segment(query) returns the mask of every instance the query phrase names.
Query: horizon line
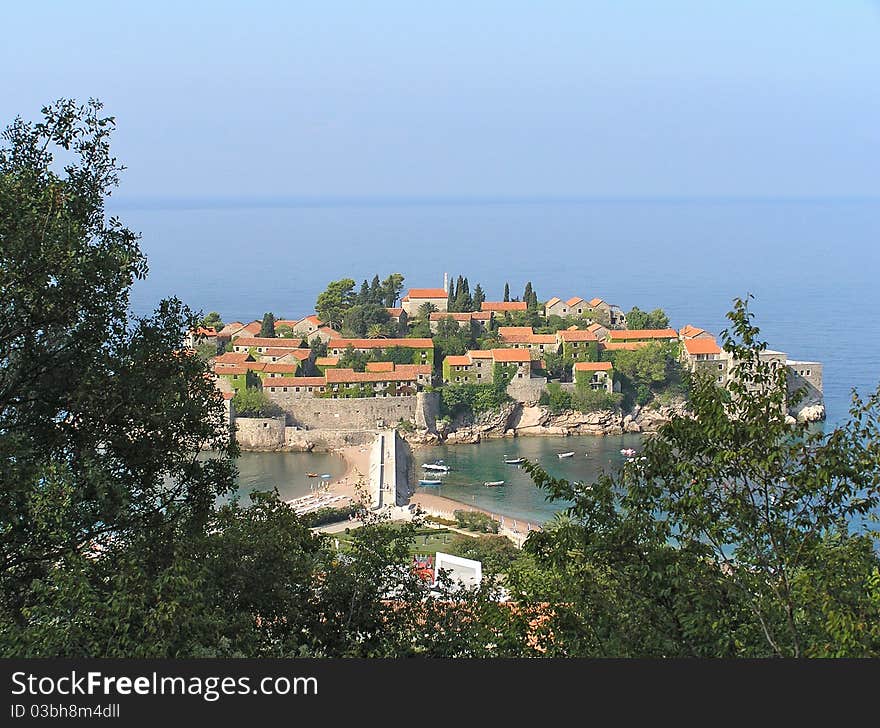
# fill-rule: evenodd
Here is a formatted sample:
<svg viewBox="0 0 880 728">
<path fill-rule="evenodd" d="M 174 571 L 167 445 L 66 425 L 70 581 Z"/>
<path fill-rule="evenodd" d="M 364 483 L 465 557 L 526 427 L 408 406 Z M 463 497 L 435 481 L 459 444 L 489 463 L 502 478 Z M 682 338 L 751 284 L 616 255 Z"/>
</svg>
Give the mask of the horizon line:
<svg viewBox="0 0 880 728">
<path fill-rule="evenodd" d="M 517 195 L 281 195 L 182 195 L 178 196 L 156 195 L 113 195 L 107 205 L 126 209 L 207 209 L 219 207 L 369 207 L 413 205 L 438 206 L 449 205 L 520 204 L 625 203 L 648 202 L 660 203 L 715 202 L 837 202 L 880 201 L 879 194 L 791 194 L 663 195 L 574 195 L 552 194 Z"/>
</svg>

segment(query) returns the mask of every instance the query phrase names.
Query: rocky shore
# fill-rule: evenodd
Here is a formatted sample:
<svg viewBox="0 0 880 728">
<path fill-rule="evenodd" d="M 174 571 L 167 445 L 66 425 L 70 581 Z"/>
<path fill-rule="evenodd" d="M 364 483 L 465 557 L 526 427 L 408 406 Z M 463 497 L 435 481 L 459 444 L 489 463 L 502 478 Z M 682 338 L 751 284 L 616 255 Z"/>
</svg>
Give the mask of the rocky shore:
<svg viewBox="0 0 880 728">
<path fill-rule="evenodd" d="M 531 436 L 567 436 L 586 435 L 601 436 L 628 433 L 652 433 L 675 415 L 684 415 L 686 411 L 685 400 L 676 400 L 669 404 L 642 408 L 637 406 L 632 412 L 625 415 L 609 410 L 585 413 L 573 410 L 552 414 L 547 406 L 510 403 L 492 412 L 483 413 L 475 418 L 458 418 L 452 422 L 438 421 L 435 431 L 425 429 L 403 434 L 409 443 L 419 445 L 476 443 L 488 438 Z"/>
</svg>

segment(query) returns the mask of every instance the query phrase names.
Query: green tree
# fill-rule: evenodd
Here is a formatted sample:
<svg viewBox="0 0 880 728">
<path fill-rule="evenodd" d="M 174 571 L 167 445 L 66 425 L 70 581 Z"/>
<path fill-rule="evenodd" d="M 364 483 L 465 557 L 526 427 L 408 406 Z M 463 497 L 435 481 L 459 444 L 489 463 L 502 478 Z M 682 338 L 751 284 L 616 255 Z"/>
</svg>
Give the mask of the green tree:
<svg viewBox="0 0 880 728">
<path fill-rule="evenodd" d="M 275 317 L 273 313 L 269 312 L 264 314 L 262 321 L 260 333 L 260 337 L 269 338 L 276 338 L 275 323 Z"/>
<path fill-rule="evenodd" d="M 349 344 L 339 358 L 339 368 L 353 369 L 355 371 L 362 372 L 366 369 L 366 364 L 369 360 L 369 356 L 356 350 Z"/>
<path fill-rule="evenodd" d="M 663 329 L 669 327 L 669 318 L 662 309 L 658 308 L 650 312 L 645 312 L 634 306 L 626 315 L 627 327 L 634 330 L 651 329 Z"/>
<path fill-rule="evenodd" d="M 505 302 L 509 302 L 510 300 L 510 296 L 509 283 L 506 282 L 505 285 L 504 290 L 503 301 Z"/>
<path fill-rule="evenodd" d="M 31 647 L 54 634 L 65 640 L 77 613 L 47 610 L 48 594 L 55 594 L 57 605 L 94 585 L 83 563 L 113 544 L 127 544 L 141 534 L 185 533 L 201 527 L 216 498 L 231 488 L 234 470 L 229 454 L 235 452 L 224 423 L 223 401 L 210 379 L 210 369 L 200 357 L 183 354 L 183 333 L 197 325 L 199 319 L 176 299 L 161 302 L 152 317 L 133 318 L 128 311 L 131 283 L 146 276 L 146 264 L 135 233 L 104 213 L 104 200 L 117 183 L 120 167 L 109 151 L 114 122 L 94 100 L 83 106 L 64 100 L 44 108 L 39 124 L 16 119 L 4 132 L 0 158 L 0 292 L 5 314 L 0 325 L 0 483 L 0 649 L 6 656 L 32 654 Z M 214 452 L 210 458 L 195 458 L 203 447 Z"/>
<path fill-rule="evenodd" d="M 437 311 L 437 307 L 433 303 L 426 301 L 419 306 L 418 311 L 418 317 L 423 321 L 429 321 L 431 314 Z"/>
<path fill-rule="evenodd" d="M 332 281 L 322 293 L 317 297 L 315 309 L 320 319 L 332 327 L 340 326 L 346 312 L 355 302 L 355 296 L 354 291 L 355 283 L 353 279 L 347 278 L 336 281 Z"/>
<path fill-rule="evenodd" d="M 475 287 L 473 295 L 473 311 L 482 311 L 482 303 L 486 300 L 484 291 L 479 283 Z"/>
<path fill-rule="evenodd" d="M 644 445 L 641 458 L 588 486 L 551 478 L 534 463 L 525 466 L 550 498 L 572 502 L 566 523 L 531 535 L 525 546 L 539 566 L 540 578 L 515 576 L 510 588 L 537 600 L 553 597 L 554 615 L 543 627 L 552 636 L 550 654 L 637 656 L 879 656 L 880 574 L 876 533 L 865 528 L 865 518 L 877 509 L 880 478 L 880 388 L 866 402 L 854 395 L 849 421 L 822 434 L 785 418 L 786 373 L 759 358 L 765 348 L 745 301 L 737 300 L 722 338 L 725 350 L 739 363 L 728 392 L 707 378 L 696 377 L 690 401 L 693 417 L 675 417 Z"/>
<path fill-rule="evenodd" d="M 384 300 L 384 306 L 389 308 L 395 306 L 403 289 L 404 277 L 401 273 L 393 273 L 381 282 L 381 289 Z"/>
<path fill-rule="evenodd" d="M 258 388 L 242 388 L 237 390 L 233 399 L 233 404 L 237 415 L 244 417 L 271 417 L 280 415 L 282 412 L 279 406 L 274 403 L 262 389 Z"/>
<path fill-rule="evenodd" d="M 224 324 L 218 312 L 212 311 L 207 314 L 200 322 L 199 325 L 205 328 L 212 328 L 219 332 L 224 326 Z"/>
</svg>

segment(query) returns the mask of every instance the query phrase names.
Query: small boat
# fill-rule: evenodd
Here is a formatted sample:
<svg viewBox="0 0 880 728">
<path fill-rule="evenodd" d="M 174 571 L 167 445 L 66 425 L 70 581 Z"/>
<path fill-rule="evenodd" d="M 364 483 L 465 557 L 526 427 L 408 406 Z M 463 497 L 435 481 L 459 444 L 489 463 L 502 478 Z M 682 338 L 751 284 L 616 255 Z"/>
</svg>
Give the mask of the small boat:
<svg viewBox="0 0 880 728">
<path fill-rule="evenodd" d="M 327 473 L 323 474 L 322 473 L 320 477 L 323 479 L 328 479 L 332 477 L 331 474 Z"/>
<path fill-rule="evenodd" d="M 636 450 L 631 448 L 625 448 L 620 450 L 621 454 L 627 457 L 634 457 L 636 454 Z"/>
<path fill-rule="evenodd" d="M 502 481 L 490 481 L 484 482 L 484 486 L 489 487 L 493 487 L 500 486 L 504 485 L 505 481 L 501 480 Z"/>
<path fill-rule="evenodd" d="M 571 457 L 575 454 L 573 451 L 568 451 L 570 452 L 558 453 L 557 456 L 559 459 Z"/>
<path fill-rule="evenodd" d="M 422 466 L 424 470 L 435 472 L 442 472 L 444 473 L 450 470 L 449 466 L 443 465 L 433 464 L 429 464 L 427 463 Z"/>
<path fill-rule="evenodd" d="M 308 472 L 305 474 L 310 478 L 314 478 L 318 477 L 318 473 Z"/>
<path fill-rule="evenodd" d="M 511 459 L 505 458 L 504 461 L 507 464 L 520 464 L 524 462 L 525 462 L 525 458 L 521 457 Z"/>
<path fill-rule="evenodd" d="M 442 484 L 442 480 L 433 480 L 421 479 L 417 482 L 422 486 L 438 486 Z"/>
</svg>

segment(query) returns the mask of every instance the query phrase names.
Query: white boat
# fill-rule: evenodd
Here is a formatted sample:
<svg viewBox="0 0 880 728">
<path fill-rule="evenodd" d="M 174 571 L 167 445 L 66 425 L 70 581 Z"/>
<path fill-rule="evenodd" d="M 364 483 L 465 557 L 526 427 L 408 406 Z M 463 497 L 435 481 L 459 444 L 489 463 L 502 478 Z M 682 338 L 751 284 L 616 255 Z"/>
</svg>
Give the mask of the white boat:
<svg viewBox="0 0 880 728">
<path fill-rule="evenodd" d="M 429 464 L 427 463 L 422 466 L 424 470 L 435 472 L 441 472 L 445 473 L 450 470 L 449 466 L 443 465 L 433 464 Z"/>
<path fill-rule="evenodd" d="M 520 464 L 524 462 L 525 462 L 525 458 L 521 457 L 511 459 L 505 458 L 504 461 L 507 464 Z"/>
<path fill-rule="evenodd" d="M 574 456 L 575 452 L 571 451 L 570 452 L 560 453 L 557 454 L 557 457 L 561 459 L 570 457 Z"/>
<path fill-rule="evenodd" d="M 491 487 L 500 486 L 504 485 L 505 481 L 501 480 L 502 481 L 488 481 L 483 483 L 487 487 Z"/>
<path fill-rule="evenodd" d="M 421 479 L 417 482 L 422 486 L 437 486 L 442 484 L 442 480 L 433 480 Z"/>
</svg>

